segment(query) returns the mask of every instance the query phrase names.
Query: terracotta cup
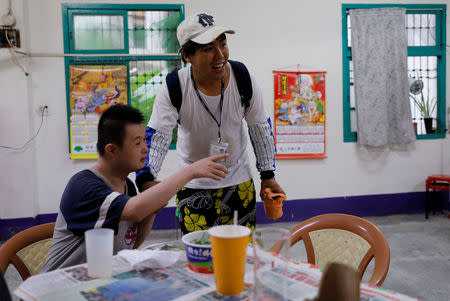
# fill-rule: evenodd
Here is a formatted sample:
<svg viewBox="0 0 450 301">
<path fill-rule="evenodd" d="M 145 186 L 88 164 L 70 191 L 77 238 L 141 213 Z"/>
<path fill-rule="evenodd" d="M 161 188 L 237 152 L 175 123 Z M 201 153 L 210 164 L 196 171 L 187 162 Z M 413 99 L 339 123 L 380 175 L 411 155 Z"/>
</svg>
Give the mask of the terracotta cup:
<svg viewBox="0 0 450 301">
<path fill-rule="evenodd" d="M 263 201 L 265 212 L 267 217 L 276 221 L 277 220 L 281 217 L 282 217 L 283 213 L 282 207 L 283 203 L 286 198 L 285 194 L 279 193 L 273 193 L 271 189 L 266 187 L 265 192 L 265 193 L 263 197 Z"/>
</svg>

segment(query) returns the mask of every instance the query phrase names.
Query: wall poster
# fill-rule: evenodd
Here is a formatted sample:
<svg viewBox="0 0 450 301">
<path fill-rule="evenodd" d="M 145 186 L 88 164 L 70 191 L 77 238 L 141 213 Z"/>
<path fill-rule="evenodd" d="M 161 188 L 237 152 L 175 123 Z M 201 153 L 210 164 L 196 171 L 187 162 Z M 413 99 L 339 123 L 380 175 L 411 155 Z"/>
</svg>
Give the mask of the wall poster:
<svg viewBox="0 0 450 301">
<path fill-rule="evenodd" d="M 71 159 L 93 159 L 98 158 L 96 147 L 97 137 L 97 127 L 100 115 L 104 111 L 110 106 L 114 104 L 127 104 L 127 66 L 123 65 L 89 65 L 87 66 L 75 65 L 69 67 L 70 76 L 69 109 L 69 131 Z"/>
<path fill-rule="evenodd" d="M 325 81 L 326 71 L 309 72 L 297 71 L 273 71 L 274 79 L 274 131 L 277 150 L 276 159 L 315 158 L 326 158 L 325 119 Z"/>
</svg>

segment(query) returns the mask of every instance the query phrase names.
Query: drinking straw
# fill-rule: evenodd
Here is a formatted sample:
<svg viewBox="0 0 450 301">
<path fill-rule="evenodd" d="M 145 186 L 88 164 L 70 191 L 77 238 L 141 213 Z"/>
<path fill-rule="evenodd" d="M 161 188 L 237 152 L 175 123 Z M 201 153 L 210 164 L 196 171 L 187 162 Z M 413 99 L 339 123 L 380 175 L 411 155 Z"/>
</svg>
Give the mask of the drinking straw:
<svg viewBox="0 0 450 301">
<path fill-rule="evenodd" d="M 234 219 L 233 217 L 234 221 L 234 225 L 238 225 L 238 212 L 236 209 L 234 212 Z"/>
</svg>

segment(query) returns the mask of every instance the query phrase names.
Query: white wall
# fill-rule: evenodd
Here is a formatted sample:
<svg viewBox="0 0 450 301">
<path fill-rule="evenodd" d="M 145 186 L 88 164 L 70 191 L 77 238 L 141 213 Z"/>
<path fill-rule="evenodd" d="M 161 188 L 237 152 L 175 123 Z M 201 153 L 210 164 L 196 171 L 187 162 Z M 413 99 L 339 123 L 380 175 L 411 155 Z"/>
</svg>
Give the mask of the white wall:
<svg viewBox="0 0 450 301">
<path fill-rule="evenodd" d="M 426 175 L 438 173 L 450 173 L 450 139 L 430 140 L 420 140 L 405 150 L 363 151 L 355 143 L 343 143 L 341 36 L 341 1 L 329 0 L 316 1 L 282 0 L 277 1 L 239 0 L 227 0 L 146 1 L 134 0 L 129 3 L 185 3 L 186 16 L 201 11 L 211 12 L 218 22 L 236 29 L 236 35 L 229 36 L 230 58 L 244 61 L 257 78 L 265 96 L 266 109 L 273 115 L 273 86 L 272 71 L 281 67 L 298 64 L 327 71 L 326 88 L 327 160 L 277 160 L 277 179 L 287 193 L 289 199 L 313 198 L 423 191 Z M 0 149 L 1 191 L 0 219 L 24 217 L 57 212 L 60 197 L 69 178 L 76 172 L 92 165 L 93 161 L 73 161 L 69 159 L 68 146 L 64 62 L 63 58 L 17 57 L 30 74 L 27 78 L 17 66 L 13 64 L 7 49 L 0 49 L 0 145 L 21 146 L 39 128 L 40 116 L 36 111 L 42 105 L 49 105 L 49 116 L 45 118 L 39 134 L 26 150 L 22 152 Z M 63 41 L 61 0 L 14 0 L 12 10 L 21 33 L 22 50 L 33 52 L 63 53 Z M 171 150 L 164 163 L 160 179 L 176 171 L 176 152 Z M 448 1 L 384 1 L 388 3 L 420 3 L 427 2 L 448 4 Z M 6 14 L 8 0 L 0 0 L 0 15 Z M 124 3 L 129 1 L 97 1 L 97 2 Z M 345 3 L 362 3 L 371 1 L 345 1 Z M 65 2 L 95 2 L 78 0 Z M 447 19 L 447 33 L 450 27 Z M 450 98 L 447 90 L 448 105 Z M 447 75 L 447 87 L 450 80 Z"/>
</svg>

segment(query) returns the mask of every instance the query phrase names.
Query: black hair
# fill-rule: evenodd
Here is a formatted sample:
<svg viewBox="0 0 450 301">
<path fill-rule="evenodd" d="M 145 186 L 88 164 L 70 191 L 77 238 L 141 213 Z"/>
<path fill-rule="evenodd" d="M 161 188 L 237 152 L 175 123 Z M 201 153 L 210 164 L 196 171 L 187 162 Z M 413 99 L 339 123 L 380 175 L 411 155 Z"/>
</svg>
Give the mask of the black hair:
<svg viewBox="0 0 450 301">
<path fill-rule="evenodd" d="M 200 44 L 199 44 L 191 40 L 187 42 L 180 48 L 179 52 L 181 55 L 181 56 L 183 63 L 186 63 L 185 56 L 191 56 L 195 54 L 196 50 L 202 46 L 204 45 Z"/>
<path fill-rule="evenodd" d="M 125 105 L 118 104 L 109 107 L 101 116 L 98 125 L 98 131 L 97 150 L 100 156 L 103 156 L 105 152 L 105 146 L 110 143 L 114 143 L 120 147 L 122 146 L 125 135 L 125 128 L 126 124 L 139 124 L 144 122 L 144 116 L 138 109 Z"/>
<path fill-rule="evenodd" d="M 203 47 L 209 44 L 199 44 L 190 40 L 184 44 L 180 49 L 179 52 L 181 55 L 181 56 L 183 63 L 186 63 L 184 56 L 193 56 L 199 48 Z M 218 37 L 219 38 L 222 40 L 225 40 L 226 38 L 225 32 Z"/>
</svg>

